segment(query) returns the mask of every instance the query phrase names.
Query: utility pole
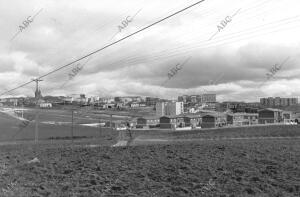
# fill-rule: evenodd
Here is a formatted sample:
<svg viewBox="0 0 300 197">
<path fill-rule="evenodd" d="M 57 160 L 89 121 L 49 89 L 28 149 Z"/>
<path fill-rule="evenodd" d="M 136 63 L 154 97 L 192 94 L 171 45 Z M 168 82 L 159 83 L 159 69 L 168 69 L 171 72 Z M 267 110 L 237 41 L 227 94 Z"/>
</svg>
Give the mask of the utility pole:
<svg viewBox="0 0 300 197">
<path fill-rule="evenodd" d="M 101 137 L 101 128 L 102 130 L 101 125 L 101 116 L 99 119 L 99 141 Z"/>
<path fill-rule="evenodd" d="M 110 116 L 110 128 L 112 132 L 112 113 Z"/>
<path fill-rule="evenodd" d="M 41 95 L 40 94 L 39 86 L 38 86 L 40 81 L 44 81 L 43 80 L 36 78 L 37 79 L 32 79 L 32 81 L 36 82 L 35 101 L 36 99 L 36 107 L 35 122 L 35 143 L 39 142 L 38 141 L 38 132 L 39 134 L 38 127 L 39 118 L 38 107 L 38 102 L 40 98 Z"/>
<path fill-rule="evenodd" d="M 73 131 L 74 125 L 74 109 L 72 109 L 72 122 L 71 131 L 72 145 L 74 141 L 74 135 Z"/>
<path fill-rule="evenodd" d="M 24 118 L 24 114 L 23 116 L 24 112 L 24 102 L 22 102 L 22 119 Z"/>
</svg>

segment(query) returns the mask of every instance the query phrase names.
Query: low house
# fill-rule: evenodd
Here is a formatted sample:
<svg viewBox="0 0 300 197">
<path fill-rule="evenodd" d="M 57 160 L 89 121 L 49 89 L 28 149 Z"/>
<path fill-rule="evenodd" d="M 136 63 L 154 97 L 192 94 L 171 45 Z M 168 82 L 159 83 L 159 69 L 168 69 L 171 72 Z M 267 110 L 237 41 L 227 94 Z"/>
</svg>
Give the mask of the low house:
<svg viewBox="0 0 300 197">
<path fill-rule="evenodd" d="M 176 117 L 172 117 L 162 116 L 164 117 L 160 117 L 160 128 L 163 129 L 172 129 L 176 128 L 177 123 L 177 119 Z"/>
<path fill-rule="evenodd" d="M 282 114 L 282 118 L 284 123 L 291 123 L 289 122 L 293 121 L 293 113 L 290 111 L 283 111 Z"/>
<path fill-rule="evenodd" d="M 209 114 L 202 116 L 202 120 L 201 127 L 204 128 L 210 128 L 221 127 L 226 125 L 226 118 L 225 114 L 219 113 L 211 113 L 213 114 Z"/>
<path fill-rule="evenodd" d="M 115 128 L 117 127 L 117 124 L 114 122 L 106 121 L 104 127 L 108 127 Z"/>
<path fill-rule="evenodd" d="M 193 128 L 200 127 L 202 122 L 202 119 L 200 115 L 188 115 L 191 119 L 191 125 Z"/>
<path fill-rule="evenodd" d="M 107 103 L 103 105 L 103 108 L 106 109 L 111 109 L 115 108 L 115 104 L 113 103 Z"/>
<path fill-rule="evenodd" d="M 176 117 L 176 127 L 180 127 L 180 128 L 184 127 L 188 127 L 191 126 L 191 118 L 186 116 L 180 116 Z"/>
<path fill-rule="evenodd" d="M 131 104 L 130 102 L 130 107 L 132 108 L 136 108 L 140 107 L 140 104 L 136 102 L 132 102 Z"/>
<path fill-rule="evenodd" d="M 74 99 L 74 98 L 69 96 L 64 98 L 63 97 L 63 102 L 67 104 L 73 103 Z"/>
<path fill-rule="evenodd" d="M 227 114 L 227 125 L 237 126 L 241 126 L 250 125 L 258 124 L 258 114 L 254 113 L 229 113 L 231 114 Z"/>
<path fill-rule="evenodd" d="M 259 110 L 259 116 L 258 118 L 259 124 L 267 124 L 278 123 L 283 122 L 283 118 L 282 115 L 283 111 L 278 109 L 268 108 L 267 109 Z"/>
<path fill-rule="evenodd" d="M 0 104 L 1 102 L 2 106 L 18 106 L 18 103 L 22 103 L 21 98 L 3 98 L 1 99 L 0 100 Z"/>
<path fill-rule="evenodd" d="M 115 105 L 116 108 L 119 109 L 124 107 L 124 103 L 120 102 L 117 102 Z"/>
<path fill-rule="evenodd" d="M 177 127 L 190 127 L 190 126 L 194 128 L 201 126 L 201 115 L 199 114 L 186 114 L 182 116 L 179 115 L 177 118 Z M 180 124 L 181 122 L 181 126 Z"/>
<path fill-rule="evenodd" d="M 40 103 L 40 108 L 52 108 L 52 103 Z"/>
<path fill-rule="evenodd" d="M 146 107 L 146 103 L 144 102 L 140 102 L 139 105 L 139 107 Z"/>
<path fill-rule="evenodd" d="M 283 122 L 286 124 L 298 124 L 300 119 L 300 113 L 289 111 L 283 111 L 282 114 Z"/>
<path fill-rule="evenodd" d="M 207 110 L 216 111 L 217 105 L 219 104 L 215 103 L 205 103 L 202 108 L 203 110 Z"/>
<path fill-rule="evenodd" d="M 293 119 L 295 123 L 300 124 L 300 113 L 294 113 L 293 115 Z"/>
<path fill-rule="evenodd" d="M 157 127 L 158 124 L 159 126 L 159 121 L 160 121 L 158 117 L 139 117 L 141 118 L 137 118 L 137 121 L 136 128 L 150 128 Z"/>
<path fill-rule="evenodd" d="M 119 120 L 114 120 L 113 122 L 109 121 L 107 121 L 104 123 L 104 127 L 110 127 L 114 129 L 125 127 L 125 126 L 124 122 L 123 122 Z"/>
</svg>

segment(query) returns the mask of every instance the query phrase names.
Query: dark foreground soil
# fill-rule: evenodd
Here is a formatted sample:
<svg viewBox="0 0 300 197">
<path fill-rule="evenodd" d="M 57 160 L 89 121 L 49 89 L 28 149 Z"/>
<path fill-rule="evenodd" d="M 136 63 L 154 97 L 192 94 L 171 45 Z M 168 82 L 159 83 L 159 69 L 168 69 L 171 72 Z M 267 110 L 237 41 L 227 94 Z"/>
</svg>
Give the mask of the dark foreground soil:
<svg viewBox="0 0 300 197">
<path fill-rule="evenodd" d="M 98 147 L 94 148 L 62 146 L 42 146 L 36 147 L 20 145 L 16 146 L 2 146 L 0 150 L 0 196 L 173 196 L 265 196 L 300 196 L 300 139 L 292 140 L 230 141 L 173 144 L 169 145 L 122 147 Z M 40 163 L 26 163 L 35 157 L 39 159 Z"/>
</svg>

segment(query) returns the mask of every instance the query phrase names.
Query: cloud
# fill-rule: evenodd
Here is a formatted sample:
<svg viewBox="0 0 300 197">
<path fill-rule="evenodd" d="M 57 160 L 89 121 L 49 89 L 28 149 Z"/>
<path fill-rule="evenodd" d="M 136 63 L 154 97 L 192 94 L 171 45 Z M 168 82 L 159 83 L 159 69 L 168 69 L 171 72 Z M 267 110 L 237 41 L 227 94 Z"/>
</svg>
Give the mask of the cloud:
<svg viewBox="0 0 300 197">
<path fill-rule="evenodd" d="M 294 0 L 287 4 L 281 0 L 273 4 L 252 0 L 245 2 L 231 0 L 226 2 L 208 1 L 130 38 L 93 55 L 91 59 L 71 82 L 67 76 L 76 65 L 72 65 L 44 78 L 41 84 L 42 91 L 46 94 L 61 94 L 84 93 L 92 95 L 99 94 L 109 96 L 132 95 L 157 96 L 168 98 L 173 98 L 183 94 L 198 94 L 205 91 L 217 93 L 220 100 L 253 100 L 257 101 L 259 96 L 283 95 L 298 96 L 300 92 L 297 88 L 300 84 L 298 80 L 300 74 L 299 65 L 299 53 L 300 41 L 298 36 L 300 32 L 297 28 L 297 7 L 300 3 Z M 117 1 L 77 0 L 71 2 L 66 0 L 58 1 L 36 1 L 24 2 L 19 0 L 10 2 L 6 5 L 0 2 L 0 23 L 6 30 L 1 32 L 0 61 L 1 88 L 12 88 L 30 80 L 34 77 L 52 71 L 100 48 L 158 20 L 163 17 L 192 3 L 184 1 L 176 2 L 169 0 L 163 1 L 155 0 L 150 2 L 134 0 Z M 216 30 L 217 26 L 223 18 L 240 8 L 242 9 L 229 24 L 213 40 L 207 41 Z M 266 80 L 266 74 L 274 64 L 282 62 L 286 57 L 292 57 L 276 75 L 276 78 L 266 82 L 260 90 L 259 85 Z M 43 10 L 23 33 L 22 31 L 12 42 L 8 41 L 18 29 L 19 24 L 29 16 L 34 14 L 42 8 Z M 169 81 L 167 75 L 174 66 L 183 62 L 188 56 L 193 58 L 173 77 Z M 143 9 L 125 29 L 118 33 L 118 27 L 126 17 L 135 14 L 139 9 Z M 14 94 L 25 94 L 32 95 L 34 84 L 14 91 Z M 215 80 L 222 76 L 215 85 L 209 82 Z M 283 23 L 278 21 L 291 17 Z M 82 66 L 86 60 L 79 61 Z M 67 83 L 63 89 L 58 88 Z M 283 92 L 283 87 L 287 92 Z"/>
<path fill-rule="evenodd" d="M 15 70 L 15 64 L 14 60 L 9 57 L 5 56 L 1 56 L 3 57 L 0 56 L 0 62 L 1 73 L 14 72 Z"/>
</svg>

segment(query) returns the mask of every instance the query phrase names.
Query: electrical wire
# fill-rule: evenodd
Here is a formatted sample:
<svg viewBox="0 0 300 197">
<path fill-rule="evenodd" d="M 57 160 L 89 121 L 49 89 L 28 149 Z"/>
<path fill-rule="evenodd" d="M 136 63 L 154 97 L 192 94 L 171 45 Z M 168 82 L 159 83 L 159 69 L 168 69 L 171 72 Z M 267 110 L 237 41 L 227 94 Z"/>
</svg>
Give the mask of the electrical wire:
<svg viewBox="0 0 300 197">
<path fill-rule="evenodd" d="M 291 19 L 299 17 L 300 16 L 297 16 L 286 19 L 280 20 L 281 21 L 276 21 L 277 23 L 274 22 L 253 28 L 246 29 L 241 31 L 237 32 L 227 35 L 221 37 L 212 42 L 207 42 L 207 40 L 204 40 L 195 46 L 191 46 L 190 44 L 187 45 L 191 47 L 186 47 L 186 45 L 180 46 L 182 47 L 177 47 L 172 49 L 168 49 L 163 51 L 159 51 L 152 53 L 152 57 L 150 56 L 152 61 L 156 61 L 154 59 L 171 57 L 178 54 L 187 52 L 186 50 L 192 51 L 194 49 L 201 49 L 219 46 L 223 45 L 225 43 L 227 44 L 246 39 L 247 38 L 255 37 L 260 36 L 266 34 L 277 32 L 275 28 L 275 31 L 265 32 L 260 33 L 262 32 L 256 31 L 258 30 L 265 26 L 272 25 L 276 25 L 276 29 L 278 26 L 278 22 L 284 22 L 285 25 L 294 21 L 288 21 L 286 20 Z M 130 57 L 126 59 L 124 59 L 108 64 L 105 65 L 109 67 L 110 67 L 114 65 L 125 64 L 135 64 L 144 61 L 144 58 L 139 56 L 133 56 L 135 57 Z M 236 39 L 240 37 L 246 37 L 242 39 Z M 253 31 L 250 31 L 251 34 L 249 34 L 249 29 Z M 253 33 L 258 34 L 252 36 Z M 149 58 L 149 53 L 147 57 Z M 231 42 L 226 42 L 226 41 L 230 41 Z M 281 29 L 277 30 L 280 31 Z M 269 31 L 269 26 L 268 29 Z M 282 29 L 285 30 L 287 29 Z M 235 35 L 238 34 L 240 35 Z"/>
<path fill-rule="evenodd" d="M 174 16 L 199 4 L 205 1 L 206 0 L 201 0 L 180 10 L 176 12 L 157 21 L 137 31 L 118 40 L 101 48 L 73 61 L 72 62 L 58 68 L 37 78 L 37 79 L 41 79 L 58 71 L 75 63 L 79 61 L 97 53 L 105 49 L 118 43 L 143 31 L 168 19 Z M 28 82 L 10 90 L 1 94 L 0 95 L 0 96 L 5 94 L 6 93 L 10 92 L 25 86 L 33 82 L 32 80 Z"/>
</svg>

